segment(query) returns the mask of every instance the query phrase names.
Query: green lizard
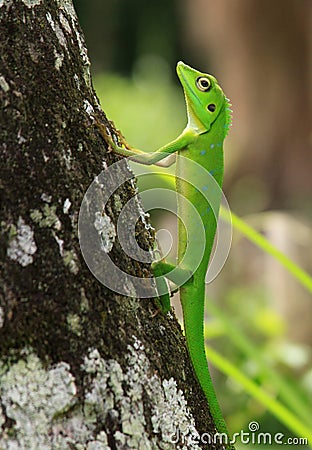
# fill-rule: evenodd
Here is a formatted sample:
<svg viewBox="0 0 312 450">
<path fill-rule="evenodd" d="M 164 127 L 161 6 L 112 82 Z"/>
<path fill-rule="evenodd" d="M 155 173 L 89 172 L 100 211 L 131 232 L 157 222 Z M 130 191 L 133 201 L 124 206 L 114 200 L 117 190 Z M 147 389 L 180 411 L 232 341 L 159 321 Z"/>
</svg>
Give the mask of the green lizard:
<svg viewBox="0 0 312 450">
<path fill-rule="evenodd" d="M 102 124 L 98 124 L 102 133 L 112 150 L 137 162 L 148 165 L 155 164 L 167 167 L 176 162 L 175 178 L 176 182 L 176 191 L 181 194 L 178 198 L 179 236 L 178 245 L 178 264 L 182 262 L 182 267 L 181 271 L 192 272 L 185 283 L 180 286 L 180 297 L 183 310 L 184 327 L 188 349 L 196 375 L 206 396 L 214 422 L 219 433 L 228 434 L 212 383 L 205 354 L 204 335 L 204 319 L 205 277 L 216 231 L 216 220 L 221 200 L 217 196 L 217 206 L 212 208 L 203 195 L 203 191 L 208 189 L 207 179 L 212 175 L 221 188 L 223 179 L 223 142 L 228 132 L 231 121 L 231 113 L 229 101 L 225 96 L 216 79 L 212 76 L 198 71 L 179 61 L 177 65 L 177 73 L 184 90 L 187 109 L 188 121 L 187 126 L 179 136 L 173 141 L 152 153 L 146 153 L 128 146 L 122 138 L 122 145 L 117 145 Z M 194 272 L 192 257 L 187 260 L 183 261 L 188 243 L 188 236 L 197 236 L 198 230 L 198 225 L 193 218 L 192 208 L 195 206 L 204 223 L 206 243 L 198 242 L 198 249 L 193 249 L 193 254 L 201 250 L 203 254 L 199 265 Z M 170 280 L 170 272 L 174 269 L 173 265 L 162 260 L 152 264 L 152 268 L 157 280 L 157 285 L 163 288 L 163 275 Z M 170 307 L 169 294 L 160 295 L 163 311 L 167 312 Z M 204 175 L 188 172 L 196 170 L 198 164 L 204 169 Z M 184 180 L 189 179 L 190 174 L 196 181 L 196 187 L 192 184 Z M 225 448 L 233 448 L 229 443 Z M 194 168 L 190 161 L 196 163 Z"/>
</svg>

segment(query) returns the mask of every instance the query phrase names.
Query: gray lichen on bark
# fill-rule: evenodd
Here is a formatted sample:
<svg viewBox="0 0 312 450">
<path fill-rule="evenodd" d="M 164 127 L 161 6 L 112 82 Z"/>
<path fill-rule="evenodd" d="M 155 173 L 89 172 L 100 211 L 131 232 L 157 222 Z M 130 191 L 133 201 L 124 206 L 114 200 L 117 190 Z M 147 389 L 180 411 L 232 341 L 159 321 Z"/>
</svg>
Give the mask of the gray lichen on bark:
<svg viewBox="0 0 312 450">
<path fill-rule="evenodd" d="M 29 349 L 24 351 L 23 358 L 9 368 L 0 365 L 2 412 L 0 409 L 0 426 L 5 425 L 6 419 L 3 413 L 14 422 L 14 436 L 5 429 L 0 439 L 0 446 L 4 449 L 26 449 L 37 448 L 43 450 L 54 449 L 77 448 L 92 450 L 109 450 L 107 433 L 103 430 L 98 430 L 98 422 L 119 421 L 120 426 L 112 436 L 116 444 L 116 448 L 130 448 L 146 450 L 158 447 L 157 442 L 160 438 L 164 445 L 159 448 L 183 448 L 174 445 L 178 431 L 185 440 L 193 443 L 186 448 L 199 449 L 198 445 L 193 441 L 195 429 L 194 419 L 190 413 L 182 392 L 177 389 L 176 382 L 172 379 L 162 381 L 157 374 L 151 374 L 149 362 L 142 344 L 134 339 L 134 346 L 128 345 L 127 361 L 128 366 L 125 372 L 115 359 L 104 360 L 97 349 L 90 349 L 85 357 L 81 367 L 86 388 L 83 395 L 83 406 L 77 395 L 77 387 L 69 366 L 65 361 L 48 368 L 44 368 L 39 358 Z M 152 438 L 148 432 L 142 397 L 143 391 L 150 404 L 151 410 L 149 419 L 152 427 Z"/>
</svg>

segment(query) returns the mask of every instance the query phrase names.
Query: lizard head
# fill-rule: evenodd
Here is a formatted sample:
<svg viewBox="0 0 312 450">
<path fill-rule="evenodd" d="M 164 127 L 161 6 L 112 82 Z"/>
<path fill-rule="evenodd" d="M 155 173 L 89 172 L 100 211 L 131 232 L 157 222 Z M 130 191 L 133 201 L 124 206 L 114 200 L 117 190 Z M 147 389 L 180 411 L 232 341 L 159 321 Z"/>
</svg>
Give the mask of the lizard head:
<svg viewBox="0 0 312 450">
<path fill-rule="evenodd" d="M 188 120 L 188 126 L 194 129 L 198 133 L 204 133 L 210 130 L 212 126 L 216 123 L 224 129 L 224 138 L 227 134 L 231 123 L 231 112 L 229 100 L 227 99 L 217 81 L 212 75 L 200 72 L 194 69 L 180 61 L 177 65 L 177 73 L 183 88 L 187 106 Z"/>
</svg>

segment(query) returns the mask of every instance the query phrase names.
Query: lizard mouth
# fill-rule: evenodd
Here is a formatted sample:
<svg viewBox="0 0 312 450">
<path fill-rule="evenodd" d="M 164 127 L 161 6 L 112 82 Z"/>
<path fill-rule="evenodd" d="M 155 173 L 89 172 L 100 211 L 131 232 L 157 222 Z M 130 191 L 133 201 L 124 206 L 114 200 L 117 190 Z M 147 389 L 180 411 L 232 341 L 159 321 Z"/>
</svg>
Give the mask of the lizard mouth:
<svg viewBox="0 0 312 450">
<path fill-rule="evenodd" d="M 199 106 L 201 104 L 200 100 L 193 88 L 189 83 L 187 79 L 184 75 L 182 68 L 190 71 L 193 72 L 193 69 L 182 62 L 180 60 L 177 65 L 177 73 L 181 81 L 183 79 L 184 84 L 185 84 L 194 97 Z M 186 97 L 187 95 L 185 88 L 184 90 Z"/>
</svg>

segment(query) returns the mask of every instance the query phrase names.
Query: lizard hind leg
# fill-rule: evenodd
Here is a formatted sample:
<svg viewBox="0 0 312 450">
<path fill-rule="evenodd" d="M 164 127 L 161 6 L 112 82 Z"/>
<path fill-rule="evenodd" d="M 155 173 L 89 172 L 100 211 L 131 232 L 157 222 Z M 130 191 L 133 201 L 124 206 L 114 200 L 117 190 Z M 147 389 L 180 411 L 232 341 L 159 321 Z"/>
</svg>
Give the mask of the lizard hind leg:
<svg viewBox="0 0 312 450">
<path fill-rule="evenodd" d="M 159 293 L 159 299 L 161 304 L 161 308 L 164 313 L 167 313 L 170 309 L 170 295 L 166 278 L 174 283 L 178 288 L 183 285 L 193 280 L 192 279 L 192 274 L 190 271 L 176 266 L 163 260 L 153 262 L 151 267 L 153 273 L 155 277 L 157 289 Z"/>
<path fill-rule="evenodd" d="M 158 297 L 160 305 L 159 305 L 162 313 L 165 314 L 170 311 L 170 294 L 167 281 L 159 267 L 153 263 L 152 266 L 152 271 L 155 278 L 156 285 L 159 295 Z"/>
</svg>

